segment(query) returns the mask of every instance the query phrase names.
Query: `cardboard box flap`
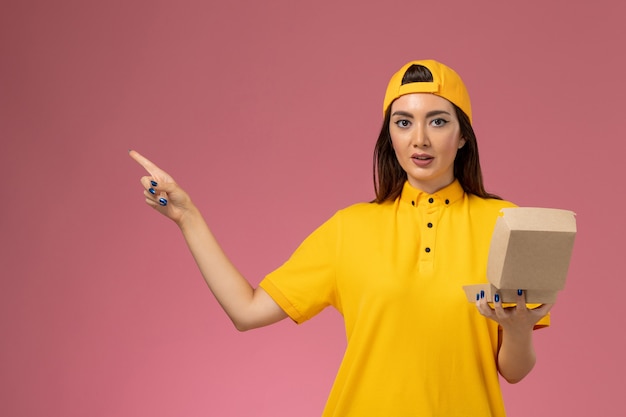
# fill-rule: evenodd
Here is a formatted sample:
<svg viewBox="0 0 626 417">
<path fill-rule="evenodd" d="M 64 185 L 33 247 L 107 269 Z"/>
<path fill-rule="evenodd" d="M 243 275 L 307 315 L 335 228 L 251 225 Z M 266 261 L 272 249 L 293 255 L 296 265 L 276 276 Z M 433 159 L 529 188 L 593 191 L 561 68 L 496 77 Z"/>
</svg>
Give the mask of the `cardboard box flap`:
<svg viewBox="0 0 626 417">
<path fill-rule="evenodd" d="M 467 301 L 472 302 L 476 302 L 476 295 L 483 291 L 487 302 L 492 303 L 494 299 L 494 295 L 498 292 L 501 302 L 505 304 L 515 304 L 518 298 L 516 289 L 509 289 L 505 290 L 499 289 L 490 284 L 476 284 L 463 286 L 463 290 L 465 291 Z M 556 301 L 558 292 L 559 291 L 526 290 L 525 295 L 527 304 L 537 304 L 552 303 Z"/>
<path fill-rule="evenodd" d="M 500 216 L 498 222 L 505 218 L 508 225 L 509 229 L 519 231 L 547 231 L 571 233 L 576 233 L 576 226 L 575 213 L 569 210 L 556 209 L 550 208 L 524 207 L 514 207 L 510 208 L 504 208 L 500 210 Z"/>
</svg>

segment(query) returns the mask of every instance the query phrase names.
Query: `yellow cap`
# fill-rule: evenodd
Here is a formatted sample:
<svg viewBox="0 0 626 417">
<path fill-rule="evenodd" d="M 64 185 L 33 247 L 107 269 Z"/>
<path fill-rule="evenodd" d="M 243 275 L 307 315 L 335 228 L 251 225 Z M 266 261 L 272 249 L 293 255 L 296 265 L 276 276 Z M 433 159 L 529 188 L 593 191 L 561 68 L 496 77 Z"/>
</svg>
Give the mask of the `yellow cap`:
<svg viewBox="0 0 626 417">
<path fill-rule="evenodd" d="M 420 60 L 409 62 L 393 75 L 388 85 L 384 99 L 383 110 L 383 116 L 393 101 L 403 95 L 414 93 L 431 93 L 444 98 L 456 105 L 467 115 L 471 123 L 472 117 L 471 105 L 469 95 L 465 86 L 461 78 L 455 71 L 443 64 L 433 60 Z M 402 79 L 407 70 L 413 65 L 420 65 L 426 67 L 432 74 L 433 82 L 413 82 L 402 85 Z"/>
</svg>

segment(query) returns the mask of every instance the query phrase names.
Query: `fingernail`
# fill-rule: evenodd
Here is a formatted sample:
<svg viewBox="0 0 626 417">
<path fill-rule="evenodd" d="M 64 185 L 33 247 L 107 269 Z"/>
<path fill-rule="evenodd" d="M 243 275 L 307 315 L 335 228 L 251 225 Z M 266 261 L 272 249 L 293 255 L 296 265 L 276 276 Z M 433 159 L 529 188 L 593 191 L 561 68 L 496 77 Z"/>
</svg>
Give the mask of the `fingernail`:
<svg viewBox="0 0 626 417">
<path fill-rule="evenodd" d="M 481 290 L 480 293 L 480 297 L 481 299 L 485 297 L 485 293 L 484 290 Z"/>
<path fill-rule="evenodd" d="M 476 293 L 476 301 L 479 301 L 480 297 L 480 294 L 478 293 Z"/>
<path fill-rule="evenodd" d="M 152 194 L 154 195 L 156 192 L 153 188 L 149 188 L 149 189 L 148 191 Z"/>
<path fill-rule="evenodd" d="M 151 180 L 151 184 L 154 188 L 155 187 L 159 184 L 153 180 Z"/>
<path fill-rule="evenodd" d="M 517 293 L 520 297 L 521 296 L 523 292 L 523 290 L 519 289 L 518 288 Z"/>
<path fill-rule="evenodd" d="M 495 302 L 499 302 L 500 299 L 499 294 L 495 294 L 494 298 Z"/>
<path fill-rule="evenodd" d="M 167 201 L 165 198 L 159 198 L 159 204 L 162 206 L 166 206 L 168 202 Z"/>
</svg>

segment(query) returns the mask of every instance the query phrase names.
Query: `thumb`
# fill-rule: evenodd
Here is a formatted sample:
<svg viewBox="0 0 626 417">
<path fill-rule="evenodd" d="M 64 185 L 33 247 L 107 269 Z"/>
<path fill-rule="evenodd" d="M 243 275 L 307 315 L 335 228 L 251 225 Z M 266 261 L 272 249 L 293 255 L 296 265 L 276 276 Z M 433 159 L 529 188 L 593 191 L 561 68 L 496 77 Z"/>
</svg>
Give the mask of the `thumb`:
<svg viewBox="0 0 626 417">
<path fill-rule="evenodd" d="M 180 188 L 177 183 L 173 182 L 169 182 L 161 183 L 157 182 L 157 186 L 153 187 L 157 192 L 161 193 L 165 193 L 169 194 L 174 193 L 179 190 L 180 190 Z"/>
</svg>

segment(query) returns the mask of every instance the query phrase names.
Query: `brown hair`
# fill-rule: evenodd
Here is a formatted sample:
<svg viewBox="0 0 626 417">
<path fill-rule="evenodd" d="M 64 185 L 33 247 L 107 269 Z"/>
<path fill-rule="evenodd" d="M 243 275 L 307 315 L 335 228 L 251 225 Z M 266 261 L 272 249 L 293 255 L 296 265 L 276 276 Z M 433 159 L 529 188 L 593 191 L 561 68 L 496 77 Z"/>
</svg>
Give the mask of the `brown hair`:
<svg viewBox="0 0 626 417">
<path fill-rule="evenodd" d="M 391 104 L 386 111 L 382 127 L 374 151 L 374 182 L 376 197 L 375 202 L 379 203 L 395 200 L 401 193 L 404 184 L 407 179 L 407 175 L 398 162 L 392 145 L 389 131 Z M 484 188 L 476 137 L 468 117 L 462 110 L 452 103 L 460 124 L 461 135 L 466 141 L 464 146 L 458 150 L 454 163 L 454 176 L 460 183 L 465 192 L 484 198 L 502 199 L 498 196 L 486 192 Z M 433 82 L 432 73 L 425 67 L 420 65 L 413 65 L 406 72 L 402 80 L 402 85 L 413 82 Z"/>
</svg>

